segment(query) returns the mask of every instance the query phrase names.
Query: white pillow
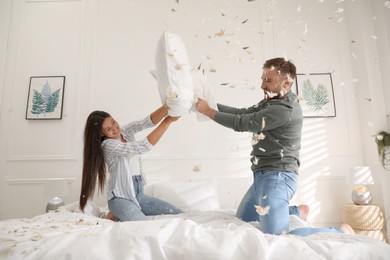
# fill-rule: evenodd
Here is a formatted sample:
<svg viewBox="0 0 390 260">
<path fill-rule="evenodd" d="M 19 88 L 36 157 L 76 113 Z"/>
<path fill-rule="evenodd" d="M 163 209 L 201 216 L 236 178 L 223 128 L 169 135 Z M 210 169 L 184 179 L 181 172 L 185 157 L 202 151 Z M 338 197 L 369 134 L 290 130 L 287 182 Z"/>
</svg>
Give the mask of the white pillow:
<svg viewBox="0 0 390 260">
<path fill-rule="evenodd" d="M 214 92 L 212 87 L 209 81 L 208 80 L 201 71 L 197 70 L 192 73 L 192 74 L 194 86 L 195 97 L 204 99 L 208 104 L 210 107 L 216 109 L 217 105 L 214 98 Z M 193 110 L 197 115 L 198 122 L 199 121 L 204 121 L 209 120 L 209 118 L 201 113 L 199 113 L 196 109 L 194 104 L 192 108 L 192 112 Z"/>
<path fill-rule="evenodd" d="M 217 109 L 217 104 L 215 101 L 213 88 L 207 78 L 198 70 L 194 70 L 196 71 L 192 71 L 192 77 L 194 90 L 194 94 L 195 98 L 193 104 L 191 108 L 191 111 L 196 112 L 198 121 L 204 121 L 209 120 L 209 118 L 201 113 L 197 111 L 195 106 L 196 98 L 201 98 L 205 100 L 211 108 Z M 157 80 L 157 74 L 156 70 L 150 70 L 150 72 L 153 77 L 153 78 Z"/>
<path fill-rule="evenodd" d="M 184 43 L 178 35 L 169 31 L 165 31 L 162 35 L 158 43 L 155 55 L 156 71 L 156 75 L 160 97 L 163 104 L 166 104 L 170 107 L 168 113 L 171 116 L 180 116 L 188 114 L 193 104 L 194 94 L 191 72 L 191 68 Z"/>
<path fill-rule="evenodd" d="M 220 203 L 216 186 L 212 181 L 182 182 L 177 181 L 175 182 L 166 182 L 153 184 L 153 197 L 159 198 L 168 202 L 179 208 L 184 211 L 205 211 L 220 210 Z"/>
<path fill-rule="evenodd" d="M 314 228 L 314 226 L 307 222 L 299 218 L 298 216 L 294 215 L 289 215 L 289 221 L 290 219 L 289 228 L 289 232 L 290 232 L 298 228 Z M 258 221 L 253 221 L 249 223 L 259 230 L 260 226 Z"/>
<path fill-rule="evenodd" d="M 289 215 L 290 223 L 289 227 L 289 231 L 296 230 L 294 229 L 301 228 L 311 228 L 315 227 L 306 221 L 302 219 L 295 215 Z"/>
<path fill-rule="evenodd" d="M 96 204 L 91 201 L 88 201 L 84 209 L 84 214 L 97 217 L 102 217 L 102 213 L 103 213 Z M 70 203 L 60 207 L 59 210 L 62 211 L 60 210 L 68 211 L 76 213 L 82 213 L 79 206 L 80 205 L 78 201 L 76 202 Z"/>
</svg>

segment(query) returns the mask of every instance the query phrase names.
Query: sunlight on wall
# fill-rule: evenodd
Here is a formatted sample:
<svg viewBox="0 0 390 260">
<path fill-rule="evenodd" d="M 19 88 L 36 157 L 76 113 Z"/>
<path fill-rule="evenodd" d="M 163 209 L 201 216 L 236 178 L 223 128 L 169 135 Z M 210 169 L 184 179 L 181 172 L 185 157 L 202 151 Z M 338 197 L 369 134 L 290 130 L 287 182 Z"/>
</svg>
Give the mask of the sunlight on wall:
<svg viewBox="0 0 390 260">
<path fill-rule="evenodd" d="M 302 172 L 303 171 L 310 170 L 310 166 L 311 167 L 326 159 L 329 155 L 327 151 L 327 147 L 324 119 L 309 119 L 310 121 L 305 119 L 303 124 L 302 137 L 301 146 L 302 144 L 301 153 L 301 164 L 300 168 Z"/>
<path fill-rule="evenodd" d="M 300 202 L 310 205 L 310 212 L 309 219 L 313 219 L 321 214 L 321 201 L 317 198 L 318 191 L 317 189 L 319 180 L 322 176 L 326 176 L 330 175 L 329 168 L 326 164 L 329 154 L 326 137 L 325 124 L 325 119 L 321 118 L 313 118 L 309 119 L 304 119 L 302 134 L 302 139 L 300 175 L 300 179 L 298 185 L 298 192 L 297 196 Z"/>
</svg>

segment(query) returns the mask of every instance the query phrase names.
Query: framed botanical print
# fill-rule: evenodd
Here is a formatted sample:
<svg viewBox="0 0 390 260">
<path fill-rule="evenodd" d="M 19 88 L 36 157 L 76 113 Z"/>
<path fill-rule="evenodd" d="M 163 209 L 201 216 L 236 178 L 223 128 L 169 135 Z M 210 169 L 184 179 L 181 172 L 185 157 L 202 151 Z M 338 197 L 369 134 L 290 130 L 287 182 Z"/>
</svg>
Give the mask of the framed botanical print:
<svg viewBox="0 0 390 260">
<path fill-rule="evenodd" d="M 332 77 L 331 73 L 311 73 L 309 74 L 297 74 L 296 79 L 296 89 L 302 109 L 303 113 L 303 117 L 336 117 L 336 111 Z"/>
<path fill-rule="evenodd" d="M 30 79 L 28 96 L 26 114 L 26 120 L 45 120 L 62 119 L 63 103 L 64 92 L 65 82 L 65 76 L 31 76 Z"/>
</svg>

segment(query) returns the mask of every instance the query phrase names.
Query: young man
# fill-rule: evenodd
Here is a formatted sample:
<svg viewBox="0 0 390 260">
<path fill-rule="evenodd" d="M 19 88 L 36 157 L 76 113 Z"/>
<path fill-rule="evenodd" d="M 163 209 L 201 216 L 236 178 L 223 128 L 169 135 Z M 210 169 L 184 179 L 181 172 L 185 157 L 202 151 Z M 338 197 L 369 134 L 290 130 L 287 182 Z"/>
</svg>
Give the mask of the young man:
<svg viewBox="0 0 390 260">
<path fill-rule="evenodd" d="M 289 207 L 289 202 L 296 190 L 298 177 L 298 168 L 300 164 L 299 154 L 301 146 L 301 135 L 303 118 L 301 108 L 296 95 L 291 90 L 296 74 L 296 68 L 293 63 L 282 58 L 275 58 L 266 61 L 263 66 L 262 81 L 262 89 L 265 97 L 259 103 L 247 108 L 236 108 L 218 104 L 218 111 L 211 109 L 205 100 L 199 99 L 196 105 L 196 109 L 219 124 L 239 132 L 252 132 L 251 168 L 254 178 L 253 183 L 243 198 L 238 208 L 236 215 L 245 221 L 260 221 L 260 230 L 266 233 L 278 235 L 289 231 L 289 213 L 297 213 L 298 207 Z M 322 229 L 318 228 L 302 228 L 290 233 L 305 235 L 318 232 L 344 232 L 339 228 Z"/>
</svg>

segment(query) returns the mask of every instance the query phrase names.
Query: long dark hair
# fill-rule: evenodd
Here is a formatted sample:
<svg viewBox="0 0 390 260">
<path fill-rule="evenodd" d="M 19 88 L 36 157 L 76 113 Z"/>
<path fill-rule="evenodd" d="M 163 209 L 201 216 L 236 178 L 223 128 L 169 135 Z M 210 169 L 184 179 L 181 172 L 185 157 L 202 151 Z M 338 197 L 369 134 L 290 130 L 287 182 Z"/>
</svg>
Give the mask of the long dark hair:
<svg viewBox="0 0 390 260">
<path fill-rule="evenodd" d="M 96 186 L 96 182 L 98 179 L 98 184 L 101 192 L 103 192 L 105 184 L 106 178 L 106 167 L 104 162 L 103 153 L 101 146 L 102 141 L 104 140 L 104 136 L 102 134 L 102 124 L 105 118 L 110 117 L 109 113 L 102 111 L 93 111 L 88 117 L 86 123 L 84 133 L 84 144 L 83 159 L 82 182 L 80 198 L 79 202 L 81 211 L 83 211 L 87 203 L 88 199 L 93 197 L 95 190 Z"/>
</svg>

